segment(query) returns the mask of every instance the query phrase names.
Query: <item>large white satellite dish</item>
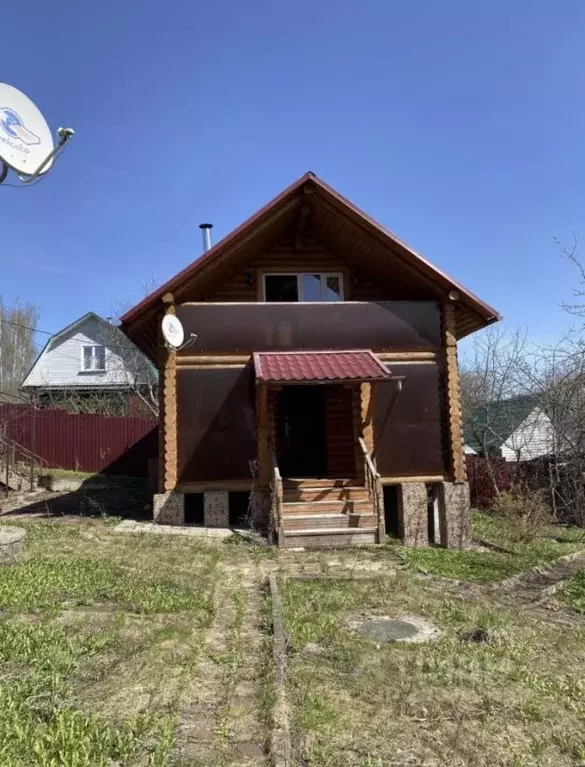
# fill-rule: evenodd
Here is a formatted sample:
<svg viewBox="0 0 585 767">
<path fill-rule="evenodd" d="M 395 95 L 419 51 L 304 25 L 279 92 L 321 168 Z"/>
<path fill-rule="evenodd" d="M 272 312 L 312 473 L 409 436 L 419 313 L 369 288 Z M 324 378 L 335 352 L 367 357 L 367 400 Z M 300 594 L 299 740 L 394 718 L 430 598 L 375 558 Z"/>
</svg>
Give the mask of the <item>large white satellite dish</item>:
<svg viewBox="0 0 585 767">
<path fill-rule="evenodd" d="M 4 163 L 19 173 L 32 175 L 41 167 L 40 173 L 48 172 L 53 162 L 52 152 L 55 148 L 50 128 L 40 111 L 26 95 L 12 86 L 0 82 L 0 157 Z"/>
<path fill-rule="evenodd" d="M 68 140 L 75 134 L 72 128 L 58 128 L 59 142 L 55 145 L 48 125 L 40 111 L 26 95 L 11 85 L 0 83 L 0 184 L 4 181 L 10 169 L 14 170 L 23 184 L 32 184 L 50 169 L 56 157 L 60 154 Z"/>
<path fill-rule="evenodd" d="M 167 314 L 163 317 L 161 329 L 164 339 L 169 346 L 176 349 L 182 346 L 184 339 L 184 330 L 181 322 L 175 315 Z"/>
</svg>

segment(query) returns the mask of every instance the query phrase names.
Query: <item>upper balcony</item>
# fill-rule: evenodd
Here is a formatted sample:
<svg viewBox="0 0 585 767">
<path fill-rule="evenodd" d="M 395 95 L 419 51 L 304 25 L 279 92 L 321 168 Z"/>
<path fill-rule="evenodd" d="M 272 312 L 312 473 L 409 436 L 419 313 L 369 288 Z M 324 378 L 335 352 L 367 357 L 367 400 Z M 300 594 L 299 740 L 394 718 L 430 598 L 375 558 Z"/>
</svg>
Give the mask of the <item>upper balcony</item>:
<svg viewBox="0 0 585 767">
<path fill-rule="evenodd" d="M 250 353 L 255 351 L 372 349 L 377 351 L 432 350 L 441 346 L 441 315 L 439 302 L 429 301 L 389 301 L 385 302 L 284 303 L 186 303 L 177 306 L 177 315 L 184 326 L 186 337 L 193 332 L 197 335 L 197 343 L 182 353 L 190 355 L 211 352 L 226 353 Z"/>
</svg>

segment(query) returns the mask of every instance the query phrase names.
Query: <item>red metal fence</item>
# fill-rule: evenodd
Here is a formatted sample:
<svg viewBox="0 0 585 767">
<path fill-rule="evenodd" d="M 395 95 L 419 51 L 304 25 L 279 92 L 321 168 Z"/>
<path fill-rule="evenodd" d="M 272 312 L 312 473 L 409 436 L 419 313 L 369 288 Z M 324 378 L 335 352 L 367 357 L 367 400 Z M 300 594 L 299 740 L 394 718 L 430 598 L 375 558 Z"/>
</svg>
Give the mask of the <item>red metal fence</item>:
<svg viewBox="0 0 585 767">
<path fill-rule="evenodd" d="M 508 462 L 502 457 L 486 459 L 479 456 L 467 455 L 467 470 L 472 506 L 478 508 L 488 508 L 492 506 L 496 497 L 496 485 L 498 492 L 510 490 L 514 485 L 520 485 L 526 488 L 551 490 L 550 458 L 545 456 L 530 461 L 516 462 Z"/>
<path fill-rule="evenodd" d="M 8 437 L 44 459 L 50 467 L 100 473 L 144 477 L 148 477 L 148 460 L 158 454 L 158 420 L 69 413 L 55 409 L 37 409 L 24 405 L 0 404 L 0 426 Z"/>
</svg>

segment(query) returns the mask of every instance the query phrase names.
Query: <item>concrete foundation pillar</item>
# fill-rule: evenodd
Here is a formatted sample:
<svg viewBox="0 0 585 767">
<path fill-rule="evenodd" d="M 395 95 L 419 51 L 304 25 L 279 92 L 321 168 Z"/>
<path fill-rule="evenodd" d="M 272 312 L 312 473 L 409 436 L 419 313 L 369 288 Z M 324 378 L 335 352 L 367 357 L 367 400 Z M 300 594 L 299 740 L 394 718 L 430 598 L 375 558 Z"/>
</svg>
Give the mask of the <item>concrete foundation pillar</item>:
<svg viewBox="0 0 585 767">
<path fill-rule="evenodd" d="M 207 527 L 214 527 L 225 528 L 229 527 L 229 495 L 228 491 L 208 491 L 204 493 L 204 525 Z"/>
<path fill-rule="evenodd" d="M 176 491 L 156 494 L 153 497 L 153 520 L 159 524 L 174 525 L 183 525 L 185 522 L 185 511 L 184 494 Z"/>
<path fill-rule="evenodd" d="M 470 545 L 472 536 L 471 529 L 471 521 L 469 487 L 469 483 L 455 483 L 445 482 L 438 485 L 439 497 L 440 533 L 441 545 L 446 548 L 464 548 Z"/>
<path fill-rule="evenodd" d="M 403 483 L 398 486 L 398 507 L 400 534 L 405 546 L 416 547 L 428 546 L 428 501 L 426 485 L 422 483 Z"/>
</svg>

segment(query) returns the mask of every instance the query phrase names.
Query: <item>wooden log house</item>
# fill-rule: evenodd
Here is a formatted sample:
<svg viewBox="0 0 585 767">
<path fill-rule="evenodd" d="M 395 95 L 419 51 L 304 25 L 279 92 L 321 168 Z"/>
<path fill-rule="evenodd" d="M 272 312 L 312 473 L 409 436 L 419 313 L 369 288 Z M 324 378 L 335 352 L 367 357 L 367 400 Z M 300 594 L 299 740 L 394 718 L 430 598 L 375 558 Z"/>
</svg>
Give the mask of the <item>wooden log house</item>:
<svg viewBox="0 0 585 767">
<path fill-rule="evenodd" d="M 312 173 L 307 173 L 199 258 L 128 312 L 121 321 L 125 333 L 159 366 L 161 401 L 158 492 L 153 501 L 153 519 L 166 524 L 196 523 L 224 528 L 246 512 L 283 546 L 353 545 L 380 542 L 388 530 L 401 536 L 407 545 L 466 546 L 470 536 L 469 499 L 463 452 L 456 341 L 499 319 L 497 312 L 420 256 Z M 165 313 L 177 314 L 188 334 L 197 334 L 195 344 L 176 352 L 165 347 L 159 327 Z"/>
</svg>

